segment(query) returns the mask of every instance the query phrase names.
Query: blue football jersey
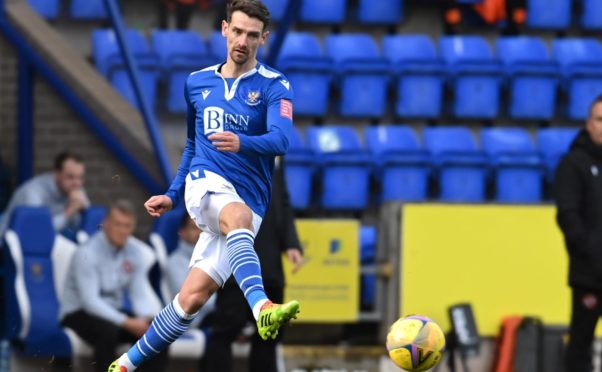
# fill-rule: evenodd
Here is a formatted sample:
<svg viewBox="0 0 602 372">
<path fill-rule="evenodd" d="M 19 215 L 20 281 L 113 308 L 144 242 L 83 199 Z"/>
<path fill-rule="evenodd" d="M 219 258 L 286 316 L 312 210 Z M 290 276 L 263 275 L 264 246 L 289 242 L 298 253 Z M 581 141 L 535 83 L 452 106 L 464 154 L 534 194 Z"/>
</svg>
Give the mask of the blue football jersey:
<svg viewBox="0 0 602 372">
<path fill-rule="evenodd" d="M 288 148 L 293 116 L 292 109 L 293 92 L 289 82 L 283 74 L 259 63 L 256 67 L 236 79 L 230 86 L 220 72 L 221 65 L 215 65 L 193 73 L 188 77 L 185 89 L 185 98 L 188 104 L 187 123 L 188 129 L 187 140 L 178 172 L 166 194 L 176 205 L 182 195 L 187 174 L 195 170 L 208 170 L 220 175 L 233 184 L 238 194 L 254 212 L 263 217 L 267 209 L 271 193 L 271 179 L 275 156 L 285 154 Z M 236 133 L 240 139 L 240 151 L 236 153 L 219 151 L 207 138 L 210 134 L 228 131 Z"/>
</svg>

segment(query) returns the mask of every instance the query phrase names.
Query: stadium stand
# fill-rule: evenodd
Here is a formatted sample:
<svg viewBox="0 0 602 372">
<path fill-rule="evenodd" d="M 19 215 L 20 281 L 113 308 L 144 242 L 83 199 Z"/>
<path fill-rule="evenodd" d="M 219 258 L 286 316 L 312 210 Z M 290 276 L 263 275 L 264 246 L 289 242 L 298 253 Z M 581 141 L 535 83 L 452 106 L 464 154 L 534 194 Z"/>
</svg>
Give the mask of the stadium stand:
<svg viewBox="0 0 602 372">
<path fill-rule="evenodd" d="M 581 10 L 580 24 L 583 29 L 590 30 L 602 30 L 602 20 L 599 16 L 599 14 L 602 14 L 602 1 L 598 0 L 580 0 Z"/>
<path fill-rule="evenodd" d="M 300 21 L 310 23 L 340 24 L 345 20 L 346 14 L 346 10 L 348 7 L 347 0 L 331 0 L 327 1 L 319 0 L 303 0 L 302 3 L 300 15 Z"/>
<path fill-rule="evenodd" d="M 373 225 L 362 225 L 360 229 L 360 263 L 368 265 L 376 263 L 376 250 L 377 228 Z M 376 293 L 376 274 L 361 274 L 361 302 L 362 306 L 370 308 L 374 306 Z"/>
<path fill-rule="evenodd" d="M 399 23 L 402 21 L 404 0 L 360 0 L 356 10 L 356 21 L 362 24 L 381 25 L 394 25 Z"/>
<path fill-rule="evenodd" d="M 265 0 L 264 3 L 268 8 L 271 14 L 273 21 L 277 22 L 281 20 L 284 16 L 288 6 L 290 0 Z"/>
<path fill-rule="evenodd" d="M 309 208 L 312 202 L 313 180 L 316 172 L 315 155 L 305 144 L 297 128 L 293 131 L 288 153 L 284 158 L 286 166 L 285 169 L 285 177 L 292 207 L 295 209 L 305 209 Z"/>
<path fill-rule="evenodd" d="M 561 128 L 544 128 L 538 129 L 536 133 L 537 137 L 538 150 L 541 152 L 546 168 L 546 179 L 550 184 L 553 180 L 554 172 L 561 156 L 567 151 L 578 132 L 578 128 L 569 128 L 563 127 Z"/>
<path fill-rule="evenodd" d="M 527 0 L 527 27 L 535 29 L 554 29 L 559 30 L 566 29 L 570 26 L 571 20 L 573 1 L 571 0 Z"/>
<path fill-rule="evenodd" d="M 75 19 L 84 20 L 102 20 L 108 18 L 108 14 L 104 4 L 104 0 L 70 0 L 70 16 Z"/>
<path fill-rule="evenodd" d="M 35 10 L 43 17 L 49 19 L 54 19 L 58 17 L 60 13 L 60 0 L 28 0 L 28 4 Z"/>
</svg>

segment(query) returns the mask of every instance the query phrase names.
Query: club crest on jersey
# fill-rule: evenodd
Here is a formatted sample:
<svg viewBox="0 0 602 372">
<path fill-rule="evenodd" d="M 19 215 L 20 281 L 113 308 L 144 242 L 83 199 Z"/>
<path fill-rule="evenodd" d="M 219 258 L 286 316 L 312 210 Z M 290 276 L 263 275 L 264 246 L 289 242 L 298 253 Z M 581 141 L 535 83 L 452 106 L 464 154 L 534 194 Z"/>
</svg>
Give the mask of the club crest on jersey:
<svg viewBox="0 0 602 372">
<path fill-rule="evenodd" d="M 247 95 L 247 99 L 245 101 L 248 105 L 253 106 L 254 106 L 260 103 L 260 99 L 259 101 L 260 96 L 260 92 L 258 91 L 249 91 Z"/>
</svg>

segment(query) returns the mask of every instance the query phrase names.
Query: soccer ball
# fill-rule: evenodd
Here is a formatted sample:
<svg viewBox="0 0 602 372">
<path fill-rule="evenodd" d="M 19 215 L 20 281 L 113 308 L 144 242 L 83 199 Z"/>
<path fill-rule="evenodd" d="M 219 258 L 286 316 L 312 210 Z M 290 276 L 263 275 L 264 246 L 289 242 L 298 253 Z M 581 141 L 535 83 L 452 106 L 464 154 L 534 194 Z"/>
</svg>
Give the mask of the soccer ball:
<svg viewBox="0 0 602 372">
<path fill-rule="evenodd" d="M 411 315 L 397 320 L 390 328 L 386 342 L 386 346 L 390 357 L 395 364 L 404 370 L 409 371 L 425 371 L 433 367 L 440 362 L 445 344 L 445 336 L 439 325 L 429 318 L 425 316 L 417 315 Z"/>
</svg>

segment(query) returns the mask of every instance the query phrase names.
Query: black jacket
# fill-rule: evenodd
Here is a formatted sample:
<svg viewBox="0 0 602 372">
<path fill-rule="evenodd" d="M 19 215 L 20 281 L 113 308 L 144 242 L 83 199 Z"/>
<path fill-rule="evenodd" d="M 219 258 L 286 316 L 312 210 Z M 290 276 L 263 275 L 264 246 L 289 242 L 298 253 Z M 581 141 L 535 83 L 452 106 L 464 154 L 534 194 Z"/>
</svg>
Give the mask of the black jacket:
<svg viewBox="0 0 602 372">
<path fill-rule="evenodd" d="M 280 166 L 276 166 L 273 173 L 272 195 L 268 210 L 264 218 L 259 231 L 256 237 L 254 246 L 260 261 L 264 283 L 277 286 L 284 286 L 284 278 L 282 264 L 282 253 L 289 248 L 301 248 L 294 223 L 294 217 L 285 182 L 283 164 L 284 162 L 280 159 Z"/>
<path fill-rule="evenodd" d="M 569 285 L 574 286 L 585 287 L 591 289 L 602 289 L 602 146 L 595 145 L 591 140 L 587 131 L 582 130 L 572 144 L 570 150 L 561 160 L 556 171 L 554 191 L 557 208 L 557 221 L 563 232 L 570 259 L 569 278 Z"/>
</svg>

